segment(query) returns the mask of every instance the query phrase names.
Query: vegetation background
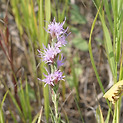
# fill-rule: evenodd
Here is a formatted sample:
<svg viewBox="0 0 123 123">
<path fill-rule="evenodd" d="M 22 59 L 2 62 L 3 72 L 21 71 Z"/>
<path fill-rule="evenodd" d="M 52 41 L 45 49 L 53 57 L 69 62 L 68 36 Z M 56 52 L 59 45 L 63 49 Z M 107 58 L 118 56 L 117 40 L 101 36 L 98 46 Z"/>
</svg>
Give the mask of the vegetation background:
<svg viewBox="0 0 123 123">
<path fill-rule="evenodd" d="M 101 115 L 102 112 L 104 119 L 108 118 L 107 123 L 112 121 L 113 117 L 108 117 L 110 115 L 109 111 L 109 107 L 103 97 L 103 89 L 108 89 L 114 84 L 112 80 L 116 80 L 120 76 L 120 80 L 122 79 L 122 75 L 119 74 L 114 77 L 115 71 L 113 74 L 113 60 L 108 57 L 107 52 L 113 50 L 109 47 L 108 51 L 105 47 L 106 43 L 103 41 L 110 36 L 105 34 L 106 27 L 104 27 L 104 21 L 100 19 L 103 16 L 100 13 L 100 18 L 96 18 L 95 26 L 90 40 L 91 28 L 97 13 L 98 9 L 100 5 L 100 0 L 95 1 L 89 0 L 0 0 L 0 102 L 0 123 L 20 123 L 51 122 L 52 120 L 51 114 L 54 110 L 53 105 L 51 99 L 51 95 L 49 91 L 49 87 L 44 87 L 44 84 L 38 81 L 37 77 L 44 78 L 43 74 L 45 71 L 43 68 L 44 64 L 43 64 L 38 56 L 37 49 L 42 49 L 42 43 L 47 46 L 47 44 L 51 41 L 51 37 L 47 34 L 44 28 L 48 29 L 47 28 L 48 25 L 53 19 L 55 16 L 57 22 L 63 22 L 66 16 L 66 21 L 64 27 L 69 27 L 68 32 L 71 32 L 67 39 L 68 43 L 63 49 L 65 60 L 65 64 L 62 69 L 66 75 L 65 82 L 60 82 L 59 94 L 60 92 L 59 101 L 59 112 L 61 115 L 61 122 L 79 123 L 83 122 L 88 123 L 96 122 L 100 123 L 102 122 Z M 114 17 L 111 7 L 111 2 L 107 2 L 109 3 L 103 5 L 105 12 L 107 15 L 106 20 L 110 35 L 111 35 L 109 39 L 116 39 L 113 36 L 113 29 L 115 29 L 112 25 L 113 22 L 111 18 Z M 120 50 L 115 49 L 116 56 L 114 62 L 116 61 L 117 65 L 116 69 L 120 68 L 120 63 L 122 63 L 122 54 L 120 54 Z M 93 53 L 93 57 L 95 62 L 96 69 L 98 72 L 98 76 L 95 75 L 95 70 L 91 64 L 92 58 L 90 60 L 90 54 Z M 122 42 L 122 32 L 120 35 L 117 31 L 115 36 L 118 37 Z M 98 77 L 99 77 L 103 87 L 101 89 L 100 82 L 98 85 Z M 122 20 L 123 16 L 121 16 L 121 23 L 117 27 L 122 27 Z M 122 117 L 122 104 L 119 116 Z M 122 43 L 117 43 L 117 47 L 121 48 L 120 47 Z M 91 51 L 89 43 L 89 38 L 91 43 L 92 53 Z M 109 11 L 105 8 L 108 4 Z M 122 70 L 120 69 L 120 73 L 122 73 Z M 121 118 L 120 122 L 123 122 Z M 110 12 L 108 14 L 106 12 Z M 110 15 L 112 16 L 110 19 Z M 110 46 L 110 44 L 106 45 Z M 89 55 L 89 51 L 91 52 Z M 50 110 L 49 105 L 51 108 Z M 115 27 L 115 21 L 114 24 Z"/>
</svg>

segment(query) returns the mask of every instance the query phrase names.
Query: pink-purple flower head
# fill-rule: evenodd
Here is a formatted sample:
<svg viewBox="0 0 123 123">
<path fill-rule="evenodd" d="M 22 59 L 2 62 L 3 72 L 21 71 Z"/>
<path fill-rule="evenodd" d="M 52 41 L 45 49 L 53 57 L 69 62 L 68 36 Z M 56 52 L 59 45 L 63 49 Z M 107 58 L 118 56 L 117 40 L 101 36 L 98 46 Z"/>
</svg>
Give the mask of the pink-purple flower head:
<svg viewBox="0 0 123 123">
<path fill-rule="evenodd" d="M 58 47 L 50 46 L 48 43 L 48 48 L 46 48 L 43 44 L 44 50 L 44 52 L 42 52 L 39 50 L 38 49 L 39 54 L 42 58 L 45 63 L 51 64 L 55 61 L 54 60 L 56 57 L 61 51 Z"/>
<path fill-rule="evenodd" d="M 55 16 L 53 22 L 50 22 L 49 26 L 48 24 L 48 31 L 46 32 L 50 33 L 52 38 L 56 38 L 57 36 L 57 38 L 63 34 L 65 34 L 67 32 L 68 28 L 66 29 L 67 30 L 63 29 L 63 26 L 66 20 L 66 17 L 64 21 L 62 21 L 64 22 L 60 24 L 60 21 L 58 24 L 55 20 Z"/>
<path fill-rule="evenodd" d="M 63 55 L 61 55 L 61 60 L 58 55 L 57 63 L 57 67 L 58 69 L 65 64 L 64 63 L 63 60 L 64 62 Z"/>
<path fill-rule="evenodd" d="M 63 34 L 61 37 L 58 37 L 58 40 L 56 44 L 54 45 L 57 47 L 61 47 L 66 45 L 67 43 L 66 38 Z"/>
<path fill-rule="evenodd" d="M 46 83 L 45 86 L 48 84 L 48 85 L 55 86 L 60 80 L 64 80 L 65 76 L 63 76 L 63 74 L 60 70 L 56 70 L 55 72 L 50 74 L 47 70 L 48 74 L 49 75 L 45 75 L 44 73 L 44 75 L 46 78 L 42 80 L 38 78 L 38 80 L 42 81 Z"/>
</svg>

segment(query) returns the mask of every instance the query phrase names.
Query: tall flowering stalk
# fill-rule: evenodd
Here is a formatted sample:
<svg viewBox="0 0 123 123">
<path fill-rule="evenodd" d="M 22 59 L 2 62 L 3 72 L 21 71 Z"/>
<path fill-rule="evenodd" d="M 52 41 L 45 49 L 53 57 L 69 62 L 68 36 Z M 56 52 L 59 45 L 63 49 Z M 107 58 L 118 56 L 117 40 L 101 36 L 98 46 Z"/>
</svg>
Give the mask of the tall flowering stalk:
<svg viewBox="0 0 123 123">
<path fill-rule="evenodd" d="M 49 72 L 46 67 L 47 75 L 45 74 L 44 73 L 45 79 L 41 80 L 40 78 L 37 79 L 45 83 L 44 87 L 45 86 L 48 85 L 46 84 L 50 85 L 51 89 L 51 93 L 53 104 L 54 102 L 55 113 L 54 122 L 59 122 L 60 118 L 59 119 L 58 108 L 58 97 L 57 90 L 58 92 L 59 82 L 62 80 L 64 80 L 65 76 L 64 77 L 62 70 L 61 72 L 60 67 L 64 65 L 63 60 L 64 62 L 63 57 L 61 47 L 66 45 L 67 44 L 66 37 L 68 36 L 67 32 L 68 28 L 66 29 L 63 28 L 63 26 L 65 22 L 66 18 L 63 22 L 64 23 L 57 23 L 54 18 L 53 22 L 50 22 L 49 26 L 48 24 L 48 29 L 46 31 L 50 34 L 52 39 L 51 44 L 48 44 L 48 45 L 47 49 L 43 44 L 44 51 L 40 50 L 38 50 L 39 54 L 40 58 L 41 57 L 43 62 L 49 66 L 50 70 Z"/>
</svg>

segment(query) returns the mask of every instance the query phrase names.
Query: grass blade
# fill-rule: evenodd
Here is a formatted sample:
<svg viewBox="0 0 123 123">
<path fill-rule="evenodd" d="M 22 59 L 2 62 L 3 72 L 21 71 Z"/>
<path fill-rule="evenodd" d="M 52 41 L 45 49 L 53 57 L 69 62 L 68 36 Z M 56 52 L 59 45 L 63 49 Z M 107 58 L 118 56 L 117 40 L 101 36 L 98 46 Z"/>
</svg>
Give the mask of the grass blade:
<svg viewBox="0 0 123 123">
<path fill-rule="evenodd" d="M 7 91 L 4 96 L 0 105 L 0 123 L 5 123 L 3 112 L 2 110 L 3 104 L 5 100 L 8 93 L 8 91 Z"/>
<path fill-rule="evenodd" d="M 100 8 L 99 8 L 95 18 L 92 25 L 90 34 L 89 43 L 89 50 L 91 62 L 96 75 L 98 82 L 102 92 L 105 93 L 104 88 L 101 81 L 98 73 L 96 67 L 93 56 L 92 51 L 91 42 L 91 38 L 94 27 L 99 13 L 100 9 Z M 101 7 L 101 5 L 99 6 Z"/>
<path fill-rule="evenodd" d="M 41 107 L 40 114 L 38 119 L 38 123 L 41 123 L 41 119 L 43 107 Z"/>
</svg>

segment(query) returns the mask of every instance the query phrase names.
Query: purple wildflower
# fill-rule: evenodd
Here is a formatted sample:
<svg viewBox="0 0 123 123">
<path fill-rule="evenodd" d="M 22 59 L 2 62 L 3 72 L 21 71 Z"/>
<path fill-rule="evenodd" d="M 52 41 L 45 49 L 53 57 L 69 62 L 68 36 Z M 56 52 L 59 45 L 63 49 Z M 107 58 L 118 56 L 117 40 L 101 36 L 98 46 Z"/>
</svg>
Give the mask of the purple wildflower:
<svg viewBox="0 0 123 123">
<path fill-rule="evenodd" d="M 59 70 L 59 67 L 64 65 L 63 60 L 63 55 L 61 55 L 61 59 L 60 60 L 58 55 L 57 63 L 57 67 Z"/>
<path fill-rule="evenodd" d="M 45 75 L 44 73 L 44 75 L 46 78 L 42 80 L 38 78 L 38 80 L 42 81 L 46 83 L 45 86 L 48 84 L 52 86 L 53 86 L 59 82 L 60 80 L 64 80 L 65 75 L 64 77 L 63 74 L 60 70 L 56 70 L 55 72 L 50 74 L 47 70 L 48 74 L 49 75 Z"/>
<path fill-rule="evenodd" d="M 64 22 L 60 24 L 60 21 L 58 24 L 55 20 L 55 16 L 53 22 L 50 22 L 49 26 L 48 24 L 48 31 L 46 32 L 50 33 L 52 38 L 58 37 L 57 38 L 61 35 L 66 33 L 68 29 L 68 27 L 65 31 L 63 28 L 63 26 L 66 20 L 66 17 L 64 21 L 62 21 Z"/>
<path fill-rule="evenodd" d="M 44 59 L 42 60 L 46 63 L 52 64 L 53 63 L 55 58 L 61 51 L 58 47 L 56 47 L 50 46 L 48 43 L 48 48 L 46 48 L 43 44 L 44 50 L 44 52 L 42 52 L 39 50 L 38 49 L 39 55 Z"/>
<path fill-rule="evenodd" d="M 61 37 L 58 37 L 58 40 L 55 46 L 57 47 L 61 47 L 66 45 L 67 43 L 66 38 L 63 34 Z"/>
</svg>

